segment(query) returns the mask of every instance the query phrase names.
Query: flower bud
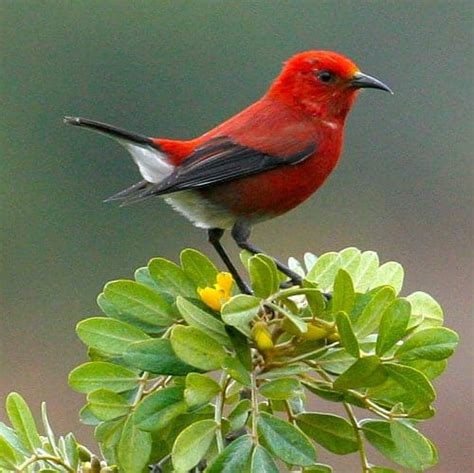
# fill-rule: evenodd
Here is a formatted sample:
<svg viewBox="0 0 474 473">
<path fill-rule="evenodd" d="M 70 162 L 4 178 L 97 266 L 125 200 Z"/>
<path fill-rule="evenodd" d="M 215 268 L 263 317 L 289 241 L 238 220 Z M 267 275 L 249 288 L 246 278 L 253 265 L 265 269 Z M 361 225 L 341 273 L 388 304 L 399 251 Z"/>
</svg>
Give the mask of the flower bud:
<svg viewBox="0 0 474 473">
<path fill-rule="evenodd" d="M 260 351 L 267 351 L 273 348 L 274 344 L 266 323 L 262 321 L 255 323 L 252 329 L 252 335 L 255 342 L 257 346 Z"/>
<path fill-rule="evenodd" d="M 331 336 L 326 328 L 310 323 L 308 323 L 307 326 L 307 332 L 301 334 L 301 337 L 307 340 L 315 341 L 330 337 Z"/>
</svg>

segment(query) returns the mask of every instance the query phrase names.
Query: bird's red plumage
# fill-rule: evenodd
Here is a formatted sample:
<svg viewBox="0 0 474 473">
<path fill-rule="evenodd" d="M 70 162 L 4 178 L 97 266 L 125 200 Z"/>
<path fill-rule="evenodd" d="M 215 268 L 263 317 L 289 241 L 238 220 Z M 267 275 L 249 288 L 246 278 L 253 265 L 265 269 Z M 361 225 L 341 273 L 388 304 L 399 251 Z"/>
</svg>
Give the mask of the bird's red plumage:
<svg viewBox="0 0 474 473">
<path fill-rule="evenodd" d="M 283 158 L 302 151 L 312 143 L 316 144 L 316 150 L 309 158 L 294 166 L 286 166 L 199 190 L 201 196 L 229 211 L 237 217 L 244 217 L 251 221 L 269 218 L 282 214 L 303 202 L 322 185 L 337 163 L 342 149 L 344 122 L 358 91 L 347 86 L 347 81 L 359 70 L 350 60 L 336 53 L 311 51 L 297 55 L 289 60 L 266 94 L 257 102 L 215 128 L 194 140 L 182 141 L 159 139 L 154 140 L 177 167 L 195 150 L 211 139 L 220 136 L 228 137 L 238 144 L 258 150 L 266 154 Z M 318 83 L 314 70 L 331 70 L 340 82 L 330 86 Z"/>
</svg>

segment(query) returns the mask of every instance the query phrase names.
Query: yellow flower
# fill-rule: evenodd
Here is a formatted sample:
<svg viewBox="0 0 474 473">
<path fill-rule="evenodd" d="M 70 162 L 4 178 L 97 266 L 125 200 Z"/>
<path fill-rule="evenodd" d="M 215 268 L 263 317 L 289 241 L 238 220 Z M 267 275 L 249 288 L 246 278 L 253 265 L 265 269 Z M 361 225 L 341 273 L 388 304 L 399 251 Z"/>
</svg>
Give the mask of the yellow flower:
<svg viewBox="0 0 474 473">
<path fill-rule="evenodd" d="M 198 293 L 202 301 L 209 307 L 214 310 L 219 311 L 224 303 L 228 301 L 231 297 L 231 290 L 234 282 L 231 274 L 226 272 L 219 272 L 216 277 L 216 283 L 214 287 L 198 288 Z"/>
<path fill-rule="evenodd" d="M 252 335 L 255 342 L 257 346 L 260 351 L 266 351 L 271 350 L 274 346 L 274 344 L 266 322 L 260 321 L 255 323 L 252 329 Z"/>
</svg>

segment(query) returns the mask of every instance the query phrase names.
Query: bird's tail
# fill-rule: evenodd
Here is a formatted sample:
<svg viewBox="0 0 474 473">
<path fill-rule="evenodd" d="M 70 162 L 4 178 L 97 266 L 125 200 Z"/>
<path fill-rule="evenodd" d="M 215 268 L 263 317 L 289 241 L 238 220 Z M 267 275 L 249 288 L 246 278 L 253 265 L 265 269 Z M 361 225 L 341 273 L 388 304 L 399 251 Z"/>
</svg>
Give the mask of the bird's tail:
<svg viewBox="0 0 474 473">
<path fill-rule="evenodd" d="M 140 145 L 155 147 L 156 146 L 152 138 L 119 128 L 112 125 L 89 119 L 78 117 L 65 116 L 64 119 L 64 123 L 70 125 L 88 129 L 105 135 L 118 140 L 122 140 Z"/>
<path fill-rule="evenodd" d="M 144 179 L 130 187 L 106 199 L 106 201 L 121 201 L 125 204 L 133 203 L 143 199 L 147 196 L 149 187 L 160 183 L 172 173 L 175 167 L 171 162 L 166 154 L 152 138 L 132 132 L 104 123 L 84 118 L 76 117 L 64 117 L 64 122 L 67 124 L 91 130 L 95 132 L 103 134 L 116 140 L 129 151 L 138 167 L 140 172 Z"/>
</svg>

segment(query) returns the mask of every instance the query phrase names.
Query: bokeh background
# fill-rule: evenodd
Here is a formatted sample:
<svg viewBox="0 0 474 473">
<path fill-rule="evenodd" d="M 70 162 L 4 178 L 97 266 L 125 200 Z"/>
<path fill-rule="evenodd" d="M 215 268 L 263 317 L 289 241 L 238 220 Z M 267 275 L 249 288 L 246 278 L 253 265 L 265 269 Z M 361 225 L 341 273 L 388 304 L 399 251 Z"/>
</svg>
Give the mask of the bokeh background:
<svg viewBox="0 0 474 473">
<path fill-rule="evenodd" d="M 74 334 L 74 326 L 81 318 L 99 314 L 94 300 L 107 280 L 132 276 L 134 269 L 158 254 L 175 260 L 182 247 L 191 246 L 208 251 L 203 232 L 195 229 L 158 199 L 124 209 L 101 203 L 103 198 L 135 182 L 140 176 L 124 149 L 103 137 L 63 126 L 62 115 L 71 114 L 100 119 L 148 135 L 189 138 L 201 133 L 251 103 L 263 93 L 287 57 L 303 49 L 330 49 L 340 51 L 355 59 L 363 70 L 384 80 L 397 92 L 394 97 L 376 91 L 363 93 L 348 122 L 344 156 L 335 173 L 314 198 L 288 215 L 257 227 L 254 241 L 283 258 L 310 250 L 317 253 L 353 246 L 378 251 L 382 261 L 396 259 L 406 268 L 405 294 L 419 289 L 431 293 L 445 308 L 447 324 L 461 333 L 462 343 L 446 374 L 437 384 L 439 413 L 423 429 L 439 445 L 441 462 L 433 471 L 451 473 L 473 472 L 472 366 L 473 118 L 473 4 L 469 1 L 295 1 L 102 1 L 0 0 L 1 84 L 1 228 L 0 399 L 13 389 L 22 393 L 38 412 L 40 399 L 48 402 L 54 426 L 60 431 L 75 430 L 83 441 L 92 444 L 90 428 L 78 425 L 77 412 L 84 398 L 67 388 L 67 373 L 85 359 L 85 350 Z M 339 460 L 339 472 L 358 471 L 356 459 L 351 456 Z"/>
</svg>

